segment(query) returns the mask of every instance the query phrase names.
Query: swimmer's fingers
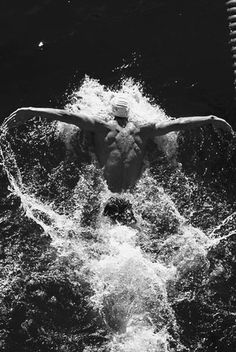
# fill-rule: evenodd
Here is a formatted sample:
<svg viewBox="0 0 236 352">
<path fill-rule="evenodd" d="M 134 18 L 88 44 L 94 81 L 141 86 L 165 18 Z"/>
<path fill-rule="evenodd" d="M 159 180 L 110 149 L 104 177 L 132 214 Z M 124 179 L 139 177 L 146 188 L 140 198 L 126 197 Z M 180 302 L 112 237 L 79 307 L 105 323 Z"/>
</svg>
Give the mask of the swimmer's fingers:
<svg viewBox="0 0 236 352">
<path fill-rule="evenodd" d="M 9 129 L 17 126 L 22 123 L 21 112 L 18 110 L 16 110 L 3 121 L 2 128 L 5 129 Z"/>
<path fill-rule="evenodd" d="M 29 108 L 21 108 L 19 109 L 18 109 L 8 116 L 3 122 L 2 126 L 2 130 L 6 130 L 10 129 L 14 127 L 17 127 L 22 124 L 29 119 L 32 115 L 30 112 Z"/>
<path fill-rule="evenodd" d="M 17 114 L 16 115 L 17 111 L 14 112 L 6 118 L 5 119 L 3 122 L 2 127 L 3 130 L 6 130 L 16 126 L 17 124 L 17 116 L 16 118 Z"/>
<path fill-rule="evenodd" d="M 10 116 L 12 115 L 8 116 L 9 117 L 5 118 L 1 126 L 1 130 L 6 131 L 7 131 L 8 128 L 12 128 L 11 127 L 13 120 L 14 119 Z"/>
<path fill-rule="evenodd" d="M 234 134 L 234 130 L 233 132 L 232 126 L 223 119 L 217 118 L 218 119 L 214 119 L 214 121 L 213 126 L 217 133 L 220 130 L 222 130 L 229 134 L 233 136 Z"/>
</svg>

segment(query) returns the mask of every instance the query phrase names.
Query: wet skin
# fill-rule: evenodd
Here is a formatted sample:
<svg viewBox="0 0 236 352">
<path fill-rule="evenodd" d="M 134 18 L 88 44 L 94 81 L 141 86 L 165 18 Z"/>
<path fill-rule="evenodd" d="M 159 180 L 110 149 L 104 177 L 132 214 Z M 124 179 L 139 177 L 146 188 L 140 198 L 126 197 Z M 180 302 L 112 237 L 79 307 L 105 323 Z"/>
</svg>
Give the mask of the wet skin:
<svg viewBox="0 0 236 352">
<path fill-rule="evenodd" d="M 133 187 L 140 176 L 142 170 L 143 160 L 146 148 L 147 137 L 143 128 L 136 126 L 134 123 L 126 121 L 125 125 L 120 123 L 115 119 L 114 121 L 106 125 L 104 132 L 96 133 L 94 137 L 94 147 L 96 155 L 101 167 L 103 167 L 104 177 L 106 179 L 108 186 L 111 191 L 120 193 L 120 192 L 129 188 Z"/>
<path fill-rule="evenodd" d="M 73 125 L 93 133 L 93 143 L 94 151 L 100 165 L 103 169 L 105 181 L 107 181 L 108 187 L 111 191 L 119 193 L 133 187 L 141 175 L 143 162 L 146 151 L 147 141 L 157 136 L 164 135 L 172 131 L 176 131 L 194 128 L 209 124 L 216 129 L 222 130 L 233 135 L 234 133 L 231 126 L 224 120 L 213 115 L 205 116 L 186 117 L 173 120 L 167 120 L 163 122 L 148 123 L 140 125 L 129 121 L 128 118 L 116 117 L 111 121 L 105 122 L 93 116 L 89 116 L 81 112 L 73 113 L 65 110 L 48 108 L 35 108 L 30 107 L 26 108 L 21 108 L 15 111 L 8 117 L 4 121 L 1 127 L 2 132 L 26 122 L 31 118 L 37 116 L 51 120 L 56 120 Z"/>
</svg>

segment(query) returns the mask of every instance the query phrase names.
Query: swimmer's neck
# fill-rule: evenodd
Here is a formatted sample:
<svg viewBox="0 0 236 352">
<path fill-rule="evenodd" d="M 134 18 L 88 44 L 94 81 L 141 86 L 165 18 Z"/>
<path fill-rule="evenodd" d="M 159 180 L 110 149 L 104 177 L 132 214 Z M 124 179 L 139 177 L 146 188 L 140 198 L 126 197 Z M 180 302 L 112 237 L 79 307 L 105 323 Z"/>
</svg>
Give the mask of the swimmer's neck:
<svg viewBox="0 0 236 352">
<path fill-rule="evenodd" d="M 124 128 L 125 127 L 127 126 L 128 122 L 129 122 L 127 118 L 122 118 L 117 116 L 116 115 L 114 119 L 118 124 L 119 126 Z"/>
</svg>

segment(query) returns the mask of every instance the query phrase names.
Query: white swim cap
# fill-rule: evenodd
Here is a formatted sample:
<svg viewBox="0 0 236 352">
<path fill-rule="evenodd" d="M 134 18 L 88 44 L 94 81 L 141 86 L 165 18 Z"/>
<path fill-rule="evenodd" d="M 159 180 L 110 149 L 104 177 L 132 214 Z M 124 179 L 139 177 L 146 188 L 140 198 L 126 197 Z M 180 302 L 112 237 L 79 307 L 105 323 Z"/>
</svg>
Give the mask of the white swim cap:
<svg viewBox="0 0 236 352">
<path fill-rule="evenodd" d="M 126 96 L 120 94 L 118 95 L 117 95 L 113 98 L 111 103 L 112 105 L 112 113 L 116 116 L 123 118 L 127 118 L 129 114 L 130 106 L 129 107 L 129 102 Z"/>
</svg>

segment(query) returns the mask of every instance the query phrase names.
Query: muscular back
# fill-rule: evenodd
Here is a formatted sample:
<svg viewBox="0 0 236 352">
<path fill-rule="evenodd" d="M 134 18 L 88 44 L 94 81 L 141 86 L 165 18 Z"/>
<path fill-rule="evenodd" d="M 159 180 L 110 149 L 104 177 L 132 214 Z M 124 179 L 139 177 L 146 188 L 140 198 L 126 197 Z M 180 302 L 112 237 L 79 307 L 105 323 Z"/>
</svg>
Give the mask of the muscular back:
<svg viewBox="0 0 236 352">
<path fill-rule="evenodd" d="M 142 169 L 142 162 L 146 149 L 146 145 L 147 139 L 166 134 L 172 131 L 178 131 L 202 126 L 208 124 L 213 124 L 215 128 L 224 130 L 232 135 L 235 134 L 231 126 L 224 120 L 212 115 L 208 116 L 202 116 L 181 118 L 160 123 L 149 123 L 141 127 L 135 125 L 124 118 L 127 112 L 127 105 L 122 98 L 116 108 L 116 112 L 120 110 L 118 108 L 122 107 L 124 114 L 119 121 L 120 114 L 115 115 L 115 120 L 107 123 L 93 116 L 89 116 L 81 112 L 74 113 L 66 110 L 47 108 L 35 108 L 31 107 L 18 109 L 5 119 L 1 127 L 3 131 L 21 124 L 33 117 L 38 116 L 52 120 L 56 120 L 70 124 L 75 125 L 81 129 L 84 129 L 93 133 L 95 137 L 94 144 L 96 155 L 100 164 L 104 169 L 104 175 L 110 189 L 115 192 L 120 192 L 133 186 L 139 177 Z"/>
<path fill-rule="evenodd" d="M 142 169 L 142 165 L 143 157 L 145 152 L 146 140 L 142 134 L 139 127 L 130 122 L 124 127 L 119 126 L 119 124 L 115 122 L 111 122 L 103 132 L 95 134 L 95 152 L 99 162 L 104 171 L 104 176 L 108 184 L 109 189 L 114 192 L 120 192 L 133 186 L 139 177 Z"/>
</svg>

